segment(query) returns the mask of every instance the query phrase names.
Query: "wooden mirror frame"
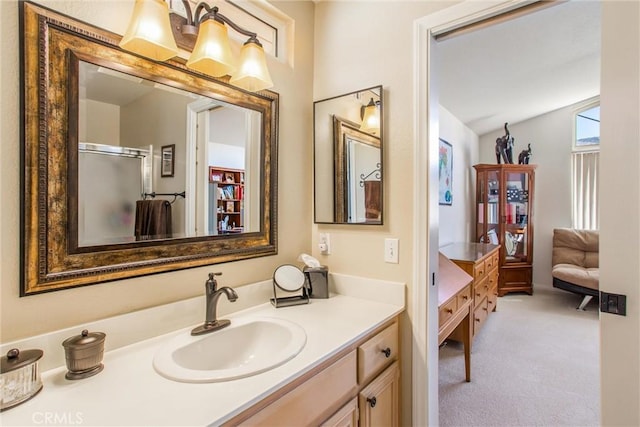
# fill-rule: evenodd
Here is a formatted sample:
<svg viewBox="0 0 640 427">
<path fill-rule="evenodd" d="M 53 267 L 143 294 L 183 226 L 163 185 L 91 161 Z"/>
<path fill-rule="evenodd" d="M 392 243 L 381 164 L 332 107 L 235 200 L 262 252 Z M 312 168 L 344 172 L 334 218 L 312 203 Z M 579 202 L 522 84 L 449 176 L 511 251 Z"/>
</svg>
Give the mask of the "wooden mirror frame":
<svg viewBox="0 0 640 427">
<path fill-rule="evenodd" d="M 333 224 L 377 226 L 384 225 L 384 145 L 384 92 L 382 84 L 319 100 L 313 102 L 314 126 L 313 166 L 314 170 L 314 224 Z M 348 203 L 349 195 L 347 190 L 346 169 L 345 135 L 369 145 L 380 149 L 379 173 L 375 177 L 381 182 L 379 219 L 359 221 L 349 221 Z M 375 134 L 362 131 L 352 108 L 354 102 L 360 102 L 358 109 L 359 119 L 362 119 L 366 104 L 362 104 L 363 94 L 366 102 L 372 98 L 366 92 L 373 92 L 377 98 L 380 121 L 380 130 Z M 327 170 L 332 170 L 330 176 L 325 174 Z M 344 101 L 347 105 L 341 105 Z"/>
<path fill-rule="evenodd" d="M 382 152 L 380 138 L 360 130 L 360 125 L 334 115 L 333 117 L 334 145 L 334 161 L 335 179 L 334 183 L 335 187 L 334 192 L 335 195 L 334 216 L 336 223 L 354 224 L 362 224 L 364 223 L 348 222 L 348 205 L 349 193 L 347 189 L 348 184 L 347 179 L 347 136 L 360 142 L 379 149 L 380 151 L 380 174 L 381 176 Z M 382 219 L 374 221 L 365 224 L 382 225 Z M 380 203 L 383 203 L 382 194 Z"/>
<path fill-rule="evenodd" d="M 225 79 L 215 79 L 188 70 L 180 58 L 161 63 L 149 60 L 121 50 L 118 45 L 121 36 L 28 2 L 20 2 L 21 98 L 21 272 L 21 296 L 176 270 L 277 254 L 277 176 L 278 94 L 270 91 L 250 93 L 229 85 Z M 260 112 L 262 117 L 260 194 L 264 195 L 260 203 L 261 218 L 259 231 L 234 235 L 193 237 L 82 247 L 77 246 L 77 230 L 78 164 L 78 130 L 77 102 L 70 102 L 78 97 L 77 71 L 80 60 L 104 66 L 129 74 Z"/>
</svg>

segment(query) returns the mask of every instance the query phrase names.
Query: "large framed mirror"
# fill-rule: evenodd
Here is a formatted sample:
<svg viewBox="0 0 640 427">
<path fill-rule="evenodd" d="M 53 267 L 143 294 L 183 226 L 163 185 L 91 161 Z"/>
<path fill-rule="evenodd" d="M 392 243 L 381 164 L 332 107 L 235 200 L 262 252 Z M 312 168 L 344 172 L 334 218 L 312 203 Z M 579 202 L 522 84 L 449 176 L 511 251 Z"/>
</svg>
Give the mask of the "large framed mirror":
<svg viewBox="0 0 640 427">
<path fill-rule="evenodd" d="M 382 225 L 383 221 L 383 91 L 382 86 L 375 86 L 346 94 L 314 102 L 314 223 L 351 224 Z"/>
<path fill-rule="evenodd" d="M 119 36 L 31 3 L 21 1 L 22 103 L 22 274 L 21 295 L 25 295 L 186 268 L 276 254 L 278 95 L 270 91 L 249 93 L 218 80 L 187 70 L 182 59 L 158 63 L 118 49 Z"/>
</svg>

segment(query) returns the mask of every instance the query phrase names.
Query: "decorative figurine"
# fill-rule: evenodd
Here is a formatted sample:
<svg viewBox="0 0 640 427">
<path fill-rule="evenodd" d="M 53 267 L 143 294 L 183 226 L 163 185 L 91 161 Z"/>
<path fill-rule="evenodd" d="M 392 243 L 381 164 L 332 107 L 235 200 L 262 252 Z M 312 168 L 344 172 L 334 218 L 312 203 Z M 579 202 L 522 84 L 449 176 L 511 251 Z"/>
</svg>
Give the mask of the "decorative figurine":
<svg viewBox="0 0 640 427">
<path fill-rule="evenodd" d="M 496 145 L 495 149 L 497 164 L 501 164 L 501 158 L 503 159 L 505 164 L 513 164 L 513 157 L 512 153 L 515 139 L 511 136 L 507 126 L 509 125 L 506 122 L 504 126 L 505 132 L 505 136 L 496 139 Z"/>
<path fill-rule="evenodd" d="M 519 155 L 518 158 L 518 164 L 529 164 L 530 158 L 532 153 L 530 144 L 528 144 L 528 148 L 526 150 L 522 150 Z"/>
</svg>

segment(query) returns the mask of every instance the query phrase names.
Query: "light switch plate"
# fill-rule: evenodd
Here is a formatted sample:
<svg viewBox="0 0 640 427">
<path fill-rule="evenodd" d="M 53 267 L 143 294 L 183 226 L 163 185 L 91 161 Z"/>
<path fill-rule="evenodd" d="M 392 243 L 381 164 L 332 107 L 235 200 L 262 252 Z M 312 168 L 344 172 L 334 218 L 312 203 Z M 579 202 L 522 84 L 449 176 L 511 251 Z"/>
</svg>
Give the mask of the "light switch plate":
<svg viewBox="0 0 640 427">
<path fill-rule="evenodd" d="M 384 253 L 384 258 L 385 262 L 389 263 L 393 263 L 397 264 L 399 261 L 399 256 L 398 252 L 399 248 L 399 242 L 397 238 L 385 238 Z"/>
<path fill-rule="evenodd" d="M 626 295 L 609 293 L 601 291 L 600 294 L 600 311 L 604 313 L 608 313 L 626 316 Z"/>
</svg>

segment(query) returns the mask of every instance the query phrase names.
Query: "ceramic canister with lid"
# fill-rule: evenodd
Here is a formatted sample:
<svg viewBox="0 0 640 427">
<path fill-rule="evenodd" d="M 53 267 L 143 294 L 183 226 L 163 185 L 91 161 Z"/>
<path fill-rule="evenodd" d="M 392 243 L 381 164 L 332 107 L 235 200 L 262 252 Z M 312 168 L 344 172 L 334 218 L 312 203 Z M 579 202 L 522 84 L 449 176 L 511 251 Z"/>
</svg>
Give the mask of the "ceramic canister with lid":
<svg viewBox="0 0 640 427">
<path fill-rule="evenodd" d="M 43 357 L 43 351 L 38 349 L 20 351 L 16 347 L 7 352 L 6 356 L 2 356 L 0 370 L 0 390 L 1 394 L 0 407 L 0 411 L 3 411 L 26 401 L 36 395 L 43 388 L 38 365 L 38 361 Z"/>
</svg>

